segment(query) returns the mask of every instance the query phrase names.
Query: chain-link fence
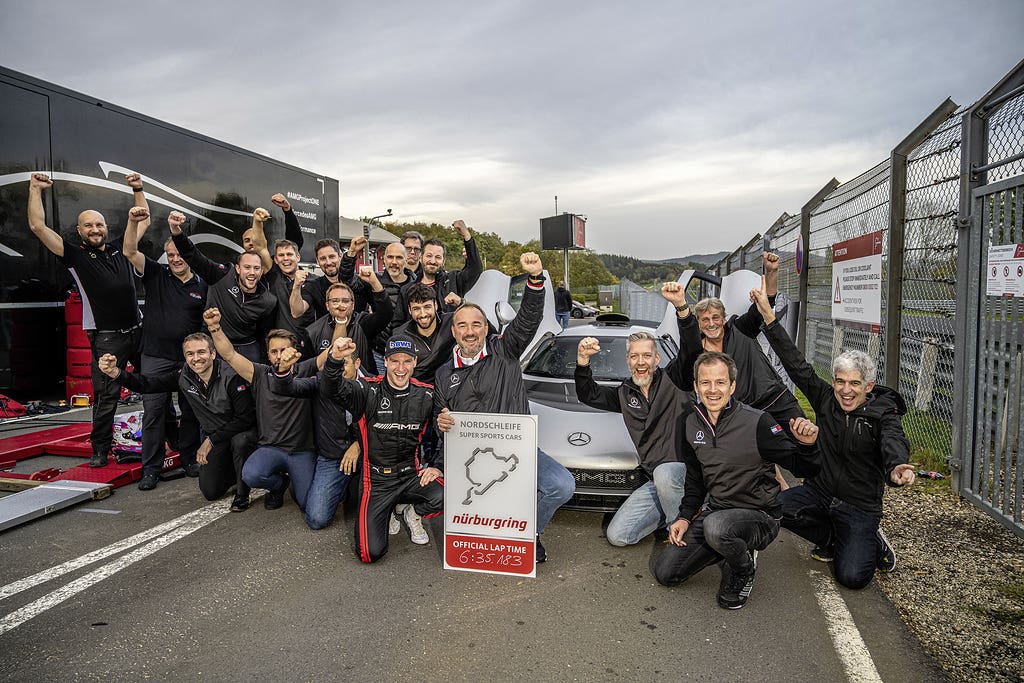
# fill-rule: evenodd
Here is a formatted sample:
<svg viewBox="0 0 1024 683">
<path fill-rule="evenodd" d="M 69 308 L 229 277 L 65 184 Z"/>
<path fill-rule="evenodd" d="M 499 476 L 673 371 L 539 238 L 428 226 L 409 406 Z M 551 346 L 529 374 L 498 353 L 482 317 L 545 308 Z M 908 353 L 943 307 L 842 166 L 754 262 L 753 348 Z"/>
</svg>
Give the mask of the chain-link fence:
<svg viewBox="0 0 1024 683">
<path fill-rule="evenodd" d="M 903 424 L 914 448 L 941 462 L 951 455 L 956 386 L 954 373 L 958 235 L 962 173 L 962 118 L 968 107 L 957 109 L 948 101 L 914 133 L 913 148 L 892 155 L 848 182 L 830 184 L 797 215 L 784 214 L 762 235 L 757 235 L 707 270 L 721 276 L 743 267 L 760 272 L 760 254 L 765 240 L 780 257 L 779 291 L 799 303 L 802 349 L 821 376 L 828 377 L 832 359 L 842 350 L 859 349 L 877 360 L 879 383 L 897 384 L 909 408 Z M 881 325 L 868 325 L 832 319 L 834 290 L 832 258 L 834 244 L 877 232 L 882 236 Z M 1024 174 L 1024 97 L 1017 97 L 1002 106 L 989 122 L 988 161 L 1012 159 L 989 173 L 989 183 Z M 889 295 L 898 293 L 898 311 L 889 311 Z M 894 220 L 903 230 L 896 243 L 890 233 Z M 893 174 L 894 164 L 902 164 L 905 181 Z M 898 254 L 889 254 L 890 243 L 901 244 Z M 898 332 L 890 332 L 889 325 L 899 322 Z M 898 274 L 898 282 L 891 282 L 890 272 Z"/>
</svg>

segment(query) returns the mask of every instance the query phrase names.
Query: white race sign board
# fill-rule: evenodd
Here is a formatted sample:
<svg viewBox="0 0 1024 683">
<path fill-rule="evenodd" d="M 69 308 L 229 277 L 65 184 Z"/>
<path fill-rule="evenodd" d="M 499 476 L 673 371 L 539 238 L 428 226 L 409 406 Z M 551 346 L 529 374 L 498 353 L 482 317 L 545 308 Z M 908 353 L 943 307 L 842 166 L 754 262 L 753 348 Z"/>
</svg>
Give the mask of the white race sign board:
<svg viewBox="0 0 1024 683">
<path fill-rule="evenodd" d="M 537 416 L 451 412 L 456 424 L 444 437 L 445 458 L 444 493 L 444 568 L 449 569 L 534 577 L 536 573 L 535 554 L 537 475 Z"/>
<path fill-rule="evenodd" d="M 832 319 L 869 324 L 874 332 L 880 331 L 881 318 L 882 270 L 882 257 L 883 235 L 881 230 L 860 237 L 833 244 L 832 275 Z"/>
<path fill-rule="evenodd" d="M 990 296 L 1024 297 L 1024 244 L 989 246 L 988 259 L 987 283 L 986 294 Z"/>
</svg>

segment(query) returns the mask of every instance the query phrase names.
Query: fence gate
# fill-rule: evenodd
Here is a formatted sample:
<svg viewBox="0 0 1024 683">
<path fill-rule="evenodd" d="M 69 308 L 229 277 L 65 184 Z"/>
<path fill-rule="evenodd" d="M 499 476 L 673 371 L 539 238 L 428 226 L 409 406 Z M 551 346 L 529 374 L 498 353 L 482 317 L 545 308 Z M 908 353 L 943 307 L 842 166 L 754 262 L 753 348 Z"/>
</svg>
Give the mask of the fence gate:
<svg viewBox="0 0 1024 683">
<path fill-rule="evenodd" d="M 965 114 L 959 255 L 957 343 L 958 410 L 954 411 L 954 450 L 952 462 L 955 482 L 961 494 L 1017 533 L 1024 536 L 1024 467 L 1020 457 L 1024 442 L 1024 391 L 1022 387 L 1024 356 L 1024 245 L 1022 218 L 1024 211 L 1024 68 L 1019 67 Z"/>
</svg>

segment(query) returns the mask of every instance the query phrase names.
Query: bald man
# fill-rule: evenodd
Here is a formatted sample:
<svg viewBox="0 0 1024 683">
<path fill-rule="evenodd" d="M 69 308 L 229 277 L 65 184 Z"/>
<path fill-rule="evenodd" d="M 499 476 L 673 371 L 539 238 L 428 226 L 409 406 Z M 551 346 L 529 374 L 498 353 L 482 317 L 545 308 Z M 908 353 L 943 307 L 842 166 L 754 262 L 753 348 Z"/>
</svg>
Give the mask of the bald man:
<svg viewBox="0 0 1024 683">
<path fill-rule="evenodd" d="M 141 315 L 139 310 L 132 265 L 124 255 L 121 239 L 108 242 L 108 227 L 102 214 L 93 210 L 85 210 L 78 215 L 76 238 L 66 239 L 46 225 L 42 191 L 54 184 L 46 174 L 35 173 L 30 176 L 28 202 L 28 220 L 31 231 L 67 268 L 74 279 L 82 298 L 83 308 L 82 326 L 88 336 L 92 352 L 91 374 L 94 396 L 91 439 L 93 453 L 89 466 L 101 467 L 107 464 L 112 441 L 112 424 L 121 388 L 98 369 L 98 358 L 108 353 L 116 356 L 122 369 L 129 359 L 138 369 L 141 340 Z M 144 195 L 141 177 L 134 173 L 125 177 L 135 196 L 132 219 L 137 221 L 139 239 L 149 224 L 149 208 Z"/>
</svg>

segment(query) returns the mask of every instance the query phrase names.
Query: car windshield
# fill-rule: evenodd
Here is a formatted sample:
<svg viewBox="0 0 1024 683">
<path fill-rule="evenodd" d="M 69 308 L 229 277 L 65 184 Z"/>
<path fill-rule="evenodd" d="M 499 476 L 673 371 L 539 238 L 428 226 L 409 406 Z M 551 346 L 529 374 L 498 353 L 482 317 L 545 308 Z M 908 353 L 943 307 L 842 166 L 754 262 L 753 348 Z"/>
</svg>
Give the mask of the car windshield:
<svg viewBox="0 0 1024 683">
<path fill-rule="evenodd" d="M 545 341 L 539 350 L 530 359 L 524 371 L 527 375 L 564 379 L 573 379 L 579 342 L 582 337 L 569 335 L 560 335 Z M 627 336 L 596 336 L 600 343 L 601 351 L 591 358 L 590 366 L 595 380 L 620 381 L 626 379 L 630 375 L 626 360 L 626 348 Z M 659 340 L 659 348 L 661 355 L 660 367 L 665 368 L 675 355 L 663 340 Z"/>
</svg>

